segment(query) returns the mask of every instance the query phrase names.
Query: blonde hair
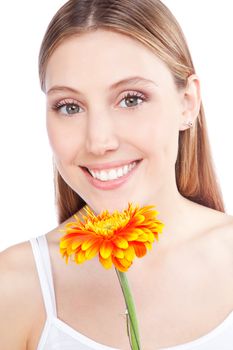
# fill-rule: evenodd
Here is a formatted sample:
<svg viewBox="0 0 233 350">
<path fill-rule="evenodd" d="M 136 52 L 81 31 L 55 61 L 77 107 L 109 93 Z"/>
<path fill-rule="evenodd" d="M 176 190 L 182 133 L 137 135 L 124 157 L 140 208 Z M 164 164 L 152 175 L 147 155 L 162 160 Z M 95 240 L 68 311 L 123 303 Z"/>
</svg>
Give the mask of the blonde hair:
<svg viewBox="0 0 233 350">
<path fill-rule="evenodd" d="M 153 51 L 162 61 L 166 63 L 172 74 L 177 88 L 185 87 L 189 75 L 195 73 L 193 62 L 183 33 L 176 19 L 167 7 L 160 0 L 126 0 L 122 1 L 110 0 L 70 0 L 61 7 L 52 19 L 47 29 L 42 42 L 39 55 L 39 75 L 42 90 L 45 91 L 45 78 L 46 66 L 49 58 L 59 44 L 68 37 L 100 28 L 119 32 L 138 40 Z M 203 107 L 201 103 L 199 115 L 193 128 L 180 132 L 177 158 L 175 166 L 177 188 L 181 195 L 195 202 L 220 211 L 225 212 L 221 191 L 217 179 L 211 152 Z M 63 222 L 85 205 L 85 201 L 74 191 L 68 185 L 62 178 L 54 163 L 54 173 L 55 193 L 59 223 Z"/>
</svg>

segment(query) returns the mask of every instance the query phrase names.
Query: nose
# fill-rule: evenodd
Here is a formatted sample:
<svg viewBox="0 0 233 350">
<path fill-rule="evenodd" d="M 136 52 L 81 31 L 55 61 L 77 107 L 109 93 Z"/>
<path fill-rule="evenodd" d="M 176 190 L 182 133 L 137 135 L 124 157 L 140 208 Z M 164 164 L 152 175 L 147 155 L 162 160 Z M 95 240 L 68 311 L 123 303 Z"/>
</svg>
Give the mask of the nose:
<svg viewBox="0 0 233 350">
<path fill-rule="evenodd" d="M 103 112 L 93 115 L 89 115 L 87 121 L 86 142 L 86 146 L 87 152 L 97 155 L 104 155 L 106 152 L 116 150 L 119 146 L 119 140 L 117 136 L 117 131 L 115 126 L 113 120 L 112 116 L 108 113 L 101 111 Z"/>
</svg>

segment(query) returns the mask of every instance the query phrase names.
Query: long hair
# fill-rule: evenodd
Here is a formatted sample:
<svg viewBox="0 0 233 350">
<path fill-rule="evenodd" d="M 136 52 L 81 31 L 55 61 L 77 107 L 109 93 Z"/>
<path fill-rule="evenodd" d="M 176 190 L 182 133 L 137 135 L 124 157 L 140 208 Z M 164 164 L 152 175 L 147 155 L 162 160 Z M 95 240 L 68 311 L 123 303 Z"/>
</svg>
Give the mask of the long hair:
<svg viewBox="0 0 233 350">
<path fill-rule="evenodd" d="M 39 74 L 42 91 L 45 91 L 45 78 L 46 66 L 49 58 L 59 44 L 68 37 L 100 28 L 115 31 L 129 36 L 139 41 L 150 49 L 165 63 L 172 73 L 175 83 L 178 89 L 186 86 L 188 76 L 195 73 L 195 69 L 192 60 L 182 29 L 169 9 L 160 0 L 70 0 L 62 6 L 54 16 L 48 26 L 42 42 L 39 54 Z M 178 152 L 175 167 L 177 188 L 181 195 L 199 204 L 224 212 L 224 205 L 221 190 L 217 178 L 210 146 L 203 107 L 201 103 L 199 114 L 194 126 L 179 133 L 179 141 Z M 62 178 L 54 163 L 54 172 L 55 194 L 59 223 L 63 222 L 85 205 L 85 201 L 74 191 L 68 185 Z"/>
</svg>

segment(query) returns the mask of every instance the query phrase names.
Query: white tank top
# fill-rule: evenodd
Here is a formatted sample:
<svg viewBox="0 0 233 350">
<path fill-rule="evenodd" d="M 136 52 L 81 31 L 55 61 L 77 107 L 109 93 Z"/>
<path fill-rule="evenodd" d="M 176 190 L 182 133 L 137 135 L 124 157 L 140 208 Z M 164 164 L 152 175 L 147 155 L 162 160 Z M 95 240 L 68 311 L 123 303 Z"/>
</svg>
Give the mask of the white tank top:
<svg viewBox="0 0 233 350">
<path fill-rule="evenodd" d="M 37 350 L 120 350 L 96 342 L 80 333 L 61 320 L 57 317 L 56 304 L 51 266 L 48 246 L 46 236 L 43 235 L 36 238 L 31 238 L 30 241 L 39 277 L 47 317 L 38 345 Z M 159 349 L 162 350 L 233 350 L 233 310 L 224 321 L 214 329 L 207 334 L 193 341 L 172 347 Z"/>
</svg>

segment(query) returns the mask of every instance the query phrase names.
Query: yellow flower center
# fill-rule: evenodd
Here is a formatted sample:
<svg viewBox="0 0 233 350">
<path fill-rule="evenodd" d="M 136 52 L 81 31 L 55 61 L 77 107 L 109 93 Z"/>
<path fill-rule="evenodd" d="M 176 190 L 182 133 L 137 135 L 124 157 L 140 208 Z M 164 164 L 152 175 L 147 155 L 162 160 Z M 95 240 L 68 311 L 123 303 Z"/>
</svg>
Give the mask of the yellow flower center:
<svg viewBox="0 0 233 350">
<path fill-rule="evenodd" d="M 130 219 L 128 215 L 124 213 L 125 214 L 114 213 L 113 215 L 109 215 L 103 219 L 99 219 L 93 218 L 89 221 L 86 223 L 85 228 L 93 231 L 98 235 L 104 236 L 106 238 L 111 238 L 118 229 L 126 226 L 129 220 Z"/>
</svg>

